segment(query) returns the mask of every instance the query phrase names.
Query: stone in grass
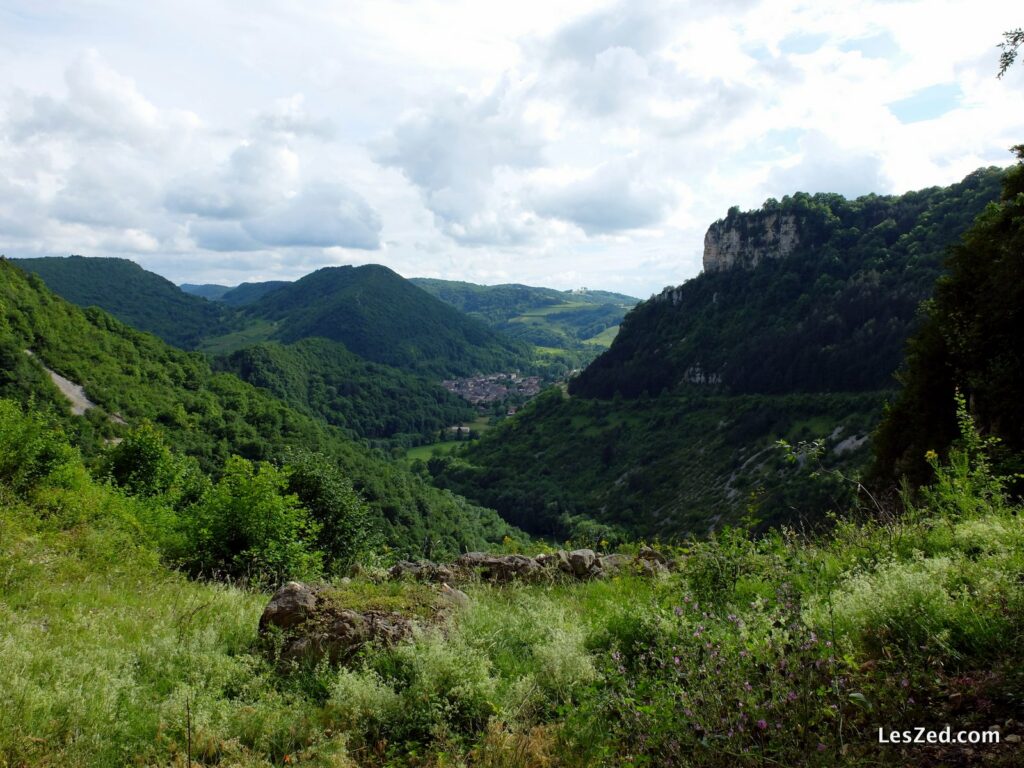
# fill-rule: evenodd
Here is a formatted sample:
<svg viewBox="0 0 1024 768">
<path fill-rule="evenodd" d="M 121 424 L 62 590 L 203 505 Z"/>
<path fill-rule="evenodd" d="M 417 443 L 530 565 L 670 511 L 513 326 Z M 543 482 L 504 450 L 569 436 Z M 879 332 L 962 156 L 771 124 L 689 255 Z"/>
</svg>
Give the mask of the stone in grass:
<svg viewBox="0 0 1024 768">
<path fill-rule="evenodd" d="M 411 636 L 415 623 L 413 617 L 398 611 L 371 605 L 357 609 L 345 605 L 344 592 L 324 587 L 315 587 L 290 581 L 275 593 L 262 614 L 259 624 L 260 634 L 266 637 L 279 633 L 279 643 L 274 643 L 278 659 L 283 662 L 315 662 L 326 658 L 332 663 L 345 663 L 361 648 L 369 643 L 392 645 Z M 440 619 L 446 606 L 454 606 L 456 598 L 445 598 L 439 593 L 433 592 L 435 604 L 419 606 L 420 612 L 426 612 L 427 623 Z"/>
</svg>

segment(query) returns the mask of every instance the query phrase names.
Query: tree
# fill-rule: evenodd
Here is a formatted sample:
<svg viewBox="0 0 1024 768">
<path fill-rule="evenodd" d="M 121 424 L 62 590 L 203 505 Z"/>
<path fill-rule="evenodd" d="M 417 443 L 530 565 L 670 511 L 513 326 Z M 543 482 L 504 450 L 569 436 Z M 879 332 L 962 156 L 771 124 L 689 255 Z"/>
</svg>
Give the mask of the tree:
<svg viewBox="0 0 1024 768">
<path fill-rule="evenodd" d="M 303 450 L 294 452 L 288 456 L 288 477 L 287 490 L 297 496 L 319 527 L 317 539 L 319 549 L 323 552 L 326 569 L 340 574 L 362 556 L 371 553 L 380 546 L 381 532 L 375 529 L 369 508 L 354 489 L 350 480 L 344 476 L 337 466 L 318 454 Z"/>
<path fill-rule="evenodd" d="M 925 321 L 908 345 L 908 355 L 901 376 L 904 389 L 883 420 L 876 435 L 874 477 L 891 480 L 904 474 L 917 483 L 929 480 L 932 473 L 924 455 L 931 450 L 944 454 L 958 434 L 955 393 L 962 392 L 981 432 L 999 438 L 1003 446 L 1001 470 L 1016 473 L 1024 461 L 1024 401 L 1019 396 L 1024 387 L 1024 144 L 1013 149 L 1020 162 L 1005 175 L 1001 202 L 990 204 L 952 252 L 947 262 L 948 273 L 937 282 L 934 299 L 925 306 Z"/>
<path fill-rule="evenodd" d="M 1024 44 L 1024 29 L 1018 28 L 1004 33 L 1004 42 L 1000 43 L 998 47 L 1003 50 L 1000 55 L 999 69 L 997 77 L 1002 78 L 1015 61 L 1018 53 L 1018 49 Z"/>
<path fill-rule="evenodd" d="M 234 455 L 227 461 L 223 476 L 204 498 L 184 512 L 187 547 L 181 558 L 193 573 L 247 578 L 258 583 L 278 583 L 290 577 L 303 578 L 317 575 L 321 568 L 321 555 L 312 548 L 320 528 L 302 506 L 297 496 L 286 492 L 286 474 L 270 464 L 256 464 Z"/>
</svg>

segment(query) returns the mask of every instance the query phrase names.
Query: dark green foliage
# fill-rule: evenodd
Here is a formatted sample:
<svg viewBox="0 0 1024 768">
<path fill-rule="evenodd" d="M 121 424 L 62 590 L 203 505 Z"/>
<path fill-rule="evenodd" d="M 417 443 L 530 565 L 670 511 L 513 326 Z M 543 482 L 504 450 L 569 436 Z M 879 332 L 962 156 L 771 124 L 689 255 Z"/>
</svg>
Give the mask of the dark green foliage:
<svg viewBox="0 0 1024 768">
<path fill-rule="evenodd" d="M 77 454 L 68 443 L 62 431 L 54 425 L 51 419 L 36 411 L 29 410 L 26 414 L 11 400 L 0 400 L 0 482 L 16 492 L 24 493 L 46 480 L 52 481 L 55 474 L 61 469 L 79 459 Z"/>
<path fill-rule="evenodd" d="M 239 307 L 251 304 L 268 294 L 277 289 L 292 284 L 288 281 L 268 281 L 256 283 L 243 283 L 227 290 L 219 300 L 231 307 Z"/>
<path fill-rule="evenodd" d="M 183 283 L 178 286 L 183 292 L 203 298 L 212 301 L 220 300 L 228 291 L 233 290 L 228 286 L 213 284 L 193 284 Z"/>
<path fill-rule="evenodd" d="M 924 455 L 931 450 L 944 455 L 957 433 L 954 396 L 957 389 L 963 392 L 982 431 L 1002 439 L 1004 454 L 998 458 L 1006 472 L 1019 472 L 1024 465 L 1024 333 L 1024 162 L 1018 163 L 1005 177 L 1001 201 L 989 205 L 948 257 L 946 274 L 937 282 L 934 299 L 924 306 L 925 322 L 908 344 L 906 364 L 900 376 L 904 388 L 888 412 L 876 436 L 875 479 L 891 483 L 905 473 L 917 484 L 932 476 Z M 1016 148 L 1018 156 L 1024 160 L 1024 146 Z"/>
<path fill-rule="evenodd" d="M 343 344 L 313 337 L 288 345 L 270 342 L 249 347 L 214 360 L 214 368 L 233 373 L 245 381 L 265 389 L 292 407 L 346 429 L 356 436 L 405 444 L 409 446 L 433 441 L 441 429 L 473 418 L 473 411 L 465 401 L 425 378 L 383 364 L 368 362 L 347 350 Z"/>
<path fill-rule="evenodd" d="M 463 282 L 413 277 L 411 282 L 463 312 L 479 318 L 512 337 L 543 347 L 574 348 L 581 346 L 583 342 L 619 324 L 628 310 L 637 304 L 638 299 L 610 292 L 585 290 L 565 291 L 514 284 L 486 286 Z"/>
<path fill-rule="evenodd" d="M 867 196 L 850 201 L 836 194 L 797 194 L 780 202 L 769 200 L 760 212 L 734 213 L 719 225 L 745 231 L 754 240 L 769 216 L 793 216 L 798 223 L 799 247 L 785 259 L 768 259 L 752 270 L 737 268 L 704 274 L 637 307 L 626 317 L 612 346 L 572 383 L 570 392 L 588 397 L 610 398 L 617 392 L 628 398 L 675 389 L 699 373 L 719 375 L 722 387 L 729 392 L 777 394 L 792 392 L 866 391 L 890 388 L 920 301 L 930 294 L 946 251 L 990 201 L 996 199 L 1003 172 L 995 168 L 976 171 L 959 184 L 891 197 Z"/>
<path fill-rule="evenodd" d="M 364 560 L 379 552 L 383 543 L 381 532 L 375 528 L 371 512 L 355 491 L 350 480 L 342 474 L 338 468 L 322 456 L 308 451 L 300 450 L 289 454 L 287 461 L 288 468 L 287 491 L 297 497 L 319 527 L 316 539 L 318 549 L 324 553 L 324 565 L 329 573 L 342 573 L 360 559 Z"/>
<path fill-rule="evenodd" d="M 227 462 L 221 478 L 203 498 L 183 512 L 186 549 L 176 557 L 193 573 L 207 577 L 233 577 L 273 585 L 289 578 L 312 578 L 320 573 L 322 556 L 312 546 L 319 532 L 319 526 L 302 506 L 297 496 L 287 492 L 287 474 L 269 464 L 256 465 L 239 457 L 232 457 Z"/>
<path fill-rule="evenodd" d="M 132 327 L 154 334 L 172 345 L 187 349 L 195 348 L 203 337 L 226 333 L 232 326 L 231 314 L 222 307 L 197 296 L 189 295 L 167 280 L 126 259 L 72 256 L 67 258 L 38 258 L 13 260 L 19 267 L 39 275 L 53 292 L 81 307 L 95 306 L 100 307 Z"/>
<path fill-rule="evenodd" d="M 134 331 L 98 309 L 83 310 L 53 295 L 38 277 L 27 275 L 8 261 L 0 259 L 0 349 L 15 360 L 28 378 L 7 379 L 0 389 L 0 396 L 26 400 L 26 393 L 40 403 L 51 402 L 58 405 L 66 428 L 87 453 L 100 450 L 103 439 L 126 431 L 105 416 L 116 412 L 130 424 L 151 423 L 159 428 L 175 451 L 195 457 L 205 472 L 217 475 L 233 453 L 252 461 L 282 461 L 289 447 L 319 452 L 340 467 L 366 501 L 387 543 L 401 553 L 421 553 L 426 541 L 439 555 L 457 553 L 517 534 L 493 513 L 437 490 L 372 451 L 351 442 L 341 431 L 287 407 L 269 394 L 226 373 L 214 373 L 203 356 L 174 349 L 150 335 Z M 73 417 L 39 366 L 41 362 L 84 387 L 89 398 L 99 405 L 84 417 Z M 25 349 L 34 349 L 36 359 L 26 357 Z"/>
<path fill-rule="evenodd" d="M 527 347 L 509 340 L 480 322 L 457 311 L 383 266 L 369 265 L 360 267 L 347 266 L 321 269 L 266 295 L 245 309 L 251 316 L 277 323 L 274 337 L 287 343 L 311 337 L 321 337 L 341 342 L 351 351 L 368 360 L 433 375 L 471 375 L 475 373 L 525 368 L 530 362 Z"/>
<path fill-rule="evenodd" d="M 805 467 L 790 466 L 774 444 L 780 437 L 796 442 L 830 434 L 829 451 L 846 439 L 865 436 L 874 425 L 881 395 L 799 394 L 783 396 L 713 396 L 691 393 L 650 399 L 606 401 L 564 397 L 554 389 L 538 397 L 514 419 L 505 422 L 451 458 L 432 459 L 426 467 L 436 483 L 498 510 L 505 519 L 531 532 L 563 539 L 585 534 L 587 517 L 623 529 L 633 536 L 675 538 L 690 532 L 698 534 L 753 512 L 763 524 L 820 519 L 824 512 L 846 507 L 848 490 L 808 476 Z M 829 467 L 858 465 L 867 450 L 863 447 L 845 454 L 828 453 L 825 462 Z"/>
</svg>

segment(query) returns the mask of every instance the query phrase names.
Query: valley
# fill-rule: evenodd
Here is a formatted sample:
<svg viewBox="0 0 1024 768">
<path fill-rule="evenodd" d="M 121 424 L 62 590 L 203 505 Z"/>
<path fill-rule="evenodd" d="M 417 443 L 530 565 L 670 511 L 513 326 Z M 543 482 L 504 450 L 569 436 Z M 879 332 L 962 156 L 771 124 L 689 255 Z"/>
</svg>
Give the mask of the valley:
<svg viewBox="0 0 1024 768">
<path fill-rule="evenodd" d="M 0 260 L 0 601 L 5 657 L 0 684 L 24 692 L 0 718 L 0 758 L 13 765 L 106 766 L 128 753 L 148 764 L 440 766 L 454 753 L 468 765 L 627 765 L 635 753 L 651 764 L 759 765 L 821 756 L 821 765 L 889 761 L 872 739 L 880 718 L 955 719 L 963 727 L 1017 729 L 1020 666 L 1007 639 L 1023 633 L 1024 591 L 1011 577 L 1024 563 L 1020 489 L 1019 332 L 1010 307 L 1018 306 L 1022 164 L 1008 171 L 982 168 L 957 184 L 894 197 L 793 196 L 728 216 L 709 227 L 702 274 L 635 305 L 619 294 L 410 282 L 385 267 L 331 268 L 264 289 L 191 286 L 192 296 L 127 261 L 102 259 Z M 1010 742 L 977 751 L 984 764 L 1014 765 Z M 897 488 L 891 472 L 926 470 Z M 186 335 L 156 320 L 180 315 Z M 741 760 L 709 743 L 735 745 Z"/>
</svg>

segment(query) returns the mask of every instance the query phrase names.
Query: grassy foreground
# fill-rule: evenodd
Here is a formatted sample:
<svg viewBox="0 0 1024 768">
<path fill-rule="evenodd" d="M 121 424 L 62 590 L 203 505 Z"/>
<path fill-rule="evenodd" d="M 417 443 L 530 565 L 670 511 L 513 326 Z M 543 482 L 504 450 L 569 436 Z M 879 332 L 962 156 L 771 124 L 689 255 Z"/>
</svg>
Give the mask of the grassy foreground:
<svg viewBox="0 0 1024 768">
<path fill-rule="evenodd" d="M 754 540 L 738 529 L 678 550 L 682 568 L 661 581 L 624 576 L 598 582 L 508 586 L 467 585 L 472 605 L 442 630 L 424 630 L 414 641 L 391 649 L 368 649 L 348 668 L 279 669 L 262 656 L 255 627 L 268 595 L 234 586 L 191 581 L 162 565 L 147 521 L 162 519 L 152 500 L 134 498 L 91 477 L 73 450 L 48 439 L 41 453 L 9 439 L 18 432 L 9 422 L 0 432 L 0 685 L 0 766 L 185 766 L 190 737 L 193 765 L 248 766 L 317 766 L 866 765 L 970 763 L 1020 765 L 1020 744 L 1004 738 L 1020 732 L 1024 672 L 1019 653 L 1024 637 L 1024 522 L 986 466 L 979 441 L 969 436 L 931 488 L 898 519 L 838 520 L 829 535 L 810 539 L 785 530 Z M 962 729 L 1001 725 L 1005 743 L 995 747 L 880 747 L 877 728 L 943 727 Z M 377 583 L 367 576 L 337 587 L 354 603 L 402 606 L 421 598 L 424 586 Z"/>
</svg>

